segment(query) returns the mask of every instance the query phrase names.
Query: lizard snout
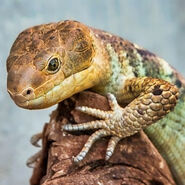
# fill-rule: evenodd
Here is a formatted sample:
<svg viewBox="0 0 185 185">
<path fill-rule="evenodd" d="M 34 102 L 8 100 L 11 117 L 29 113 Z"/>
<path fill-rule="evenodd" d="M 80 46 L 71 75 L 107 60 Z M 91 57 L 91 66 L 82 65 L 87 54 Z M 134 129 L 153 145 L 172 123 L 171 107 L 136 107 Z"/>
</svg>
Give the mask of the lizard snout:
<svg viewBox="0 0 185 185">
<path fill-rule="evenodd" d="M 15 92 L 13 92 L 9 90 L 8 89 L 8 93 L 9 93 L 11 97 L 17 105 L 24 108 L 25 107 L 26 107 L 28 102 L 27 101 L 35 98 L 35 94 L 32 88 L 27 88 L 24 90 L 19 94 Z"/>
</svg>

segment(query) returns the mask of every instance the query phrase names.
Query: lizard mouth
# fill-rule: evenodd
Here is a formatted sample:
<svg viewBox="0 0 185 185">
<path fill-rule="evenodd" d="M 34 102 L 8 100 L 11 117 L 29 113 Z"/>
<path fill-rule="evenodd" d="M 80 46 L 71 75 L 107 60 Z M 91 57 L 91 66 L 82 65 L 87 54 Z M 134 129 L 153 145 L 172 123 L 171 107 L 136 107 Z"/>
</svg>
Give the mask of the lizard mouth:
<svg viewBox="0 0 185 185">
<path fill-rule="evenodd" d="M 25 101 L 21 102 L 15 101 L 16 105 L 18 105 L 20 107 L 24 108 L 28 107 L 28 103 L 29 105 L 28 101 Z"/>
<path fill-rule="evenodd" d="M 29 109 L 40 109 L 47 108 L 55 104 L 56 104 L 65 99 L 66 98 L 62 98 L 65 97 L 68 98 L 62 94 L 67 94 L 68 89 L 64 87 L 64 83 L 65 85 L 67 81 L 71 81 L 71 80 L 67 78 L 59 84 L 54 87 L 46 92 L 42 95 L 38 95 L 38 96 L 28 100 L 20 95 L 16 95 L 14 96 L 10 93 L 9 93 L 11 97 L 18 106 L 22 108 Z M 73 84 L 72 87 L 71 86 L 70 91 L 74 91 Z"/>
<path fill-rule="evenodd" d="M 16 104 L 21 107 L 27 109 L 40 109 L 47 108 L 60 102 L 67 98 L 68 98 L 77 93 L 85 89 L 87 89 L 91 87 L 96 83 L 93 79 L 93 75 L 92 70 L 93 72 L 93 68 L 92 66 L 80 72 L 74 74 L 63 80 L 62 82 L 55 86 L 44 94 L 39 96 L 40 95 L 35 96 L 34 98 L 20 101 L 20 100 L 13 98 Z"/>
<path fill-rule="evenodd" d="M 10 96 L 14 101 L 16 104 L 17 105 L 20 107 L 27 107 L 28 103 L 28 101 L 25 97 L 20 94 L 13 95 L 13 94 L 9 89 L 8 92 Z"/>
</svg>

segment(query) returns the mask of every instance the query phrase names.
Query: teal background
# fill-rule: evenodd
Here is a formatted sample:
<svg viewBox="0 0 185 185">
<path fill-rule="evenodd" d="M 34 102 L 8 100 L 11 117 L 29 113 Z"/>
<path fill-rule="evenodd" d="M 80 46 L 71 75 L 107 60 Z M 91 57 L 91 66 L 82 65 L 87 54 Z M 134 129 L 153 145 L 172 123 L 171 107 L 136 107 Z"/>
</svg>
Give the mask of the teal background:
<svg viewBox="0 0 185 185">
<path fill-rule="evenodd" d="M 185 76 L 185 1 L 183 0 L 124 0 L 54 0 L 50 1 L 42 0 L 0 0 L 0 185 L 7 185 L 18 184 L 20 185 L 29 184 L 28 181 L 31 175 L 32 170 L 26 167 L 25 163 L 28 157 L 35 153 L 37 149 L 31 146 L 29 142 L 30 137 L 34 134 L 41 131 L 43 126 L 49 119 L 49 114 L 55 107 L 49 109 L 37 111 L 31 111 L 22 109 L 16 106 L 10 98 L 6 91 L 6 59 L 12 44 L 19 32 L 28 27 L 38 24 L 68 19 L 72 19 L 80 21 L 88 25 L 109 31 L 113 33 L 121 36 L 146 48 L 160 56 L 166 60 Z"/>
</svg>

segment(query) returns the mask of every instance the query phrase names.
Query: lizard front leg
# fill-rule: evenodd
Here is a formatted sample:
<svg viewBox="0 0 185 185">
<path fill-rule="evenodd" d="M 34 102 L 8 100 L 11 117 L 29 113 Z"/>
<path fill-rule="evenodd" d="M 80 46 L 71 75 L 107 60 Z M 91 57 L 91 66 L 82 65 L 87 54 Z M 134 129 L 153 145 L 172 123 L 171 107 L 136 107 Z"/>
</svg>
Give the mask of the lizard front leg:
<svg viewBox="0 0 185 185">
<path fill-rule="evenodd" d="M 113 153 L 116 146 L 120 139 L 130 136 L 138 132 L 142 129 L 151 124 L 154 123 L 168 113 L 175 107 L 178 97 L 179 92 L 177 88 L 173 85 L 165 81 L 160 79 L 156 79 L 148 77 L 141 78 L 134 78 L 126 80 L 125 85 L 123 91 L 123 96 L 125 96 L 125 102 L 129 99 L 132 100 L 125 108 L 120 107 L 116 100 L 115 96 L 112 94 L 108 94 L 108 98 L 111 109 L 110 111 L 104 111 L 97 109 L 86 107 L 84 106 L 75 108 L 80 111 L 96 117 L 103 120 L 99 120 L 75 125 L 67 124 L 63 126 L 63 130 L 68 131 L 74 131 L 92 129 L 99 129 L 91 135 L 81 151 L 74 159 L 75 163 L 81 161 L 85 156 L 91 147 L 94 142 L 100 138 L 111 135 L 112 136 L 109 142 L 106 154 L 106 161 L 110 158 Z"/>
</svg>

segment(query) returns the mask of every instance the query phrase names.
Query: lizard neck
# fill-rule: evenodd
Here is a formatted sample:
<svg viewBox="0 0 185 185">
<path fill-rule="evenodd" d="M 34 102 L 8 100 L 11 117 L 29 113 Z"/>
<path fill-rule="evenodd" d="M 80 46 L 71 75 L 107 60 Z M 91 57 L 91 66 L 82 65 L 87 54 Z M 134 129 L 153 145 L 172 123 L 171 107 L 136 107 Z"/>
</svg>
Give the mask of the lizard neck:
<svg viewBox="0 0 185 185">
<path fill-rule="evenodd" d="M 84 70 L 75 74 L 71 77 L 69 79 L 69 83 L 63 83 L 63 85 L 65 89 L 65 91 L 63 91 L 62 99 L 65 99 L 77 93 L 87 89 L 93 89 L 93 88 L 102 86 L 103 87 L 108 81 L 111 75 L 111 71 L 109 61 L 109 56 L 106 50 L 102 44 L 101 41 L 96 38 L 93 32 L 91 32 L 91 36 L 93 39 L 93 44 L 95 52 L 95 54 L 92 60 L 92 62 L 91 66 Z"/>
<path fill-rule="evenodd" d="M 106 50 L 108 56 L 108 61 L 105 66 L 105 64 L 103 64 L 107 69 L 105 74 L 104 72 L 104 80 L 99 82 L 97 85 L 92 88 L 92 90 L 99 93 L 103 95 L 105 95 L 108 93 L 113 93 L 116 97 L 118 101 L 118 102 L 122 102 L 125 100 L 123 91 L 126 80 L 135 77 L 134 73 L 131 72 L 131 68 L 129 65 L 125 65 L 126 63 L 127 62 L 123 63 L 120 60 L 119 53 L 116 52 L 110 43 L 105 44 L 104 42 L 104 47 Z"/>
</svg>

